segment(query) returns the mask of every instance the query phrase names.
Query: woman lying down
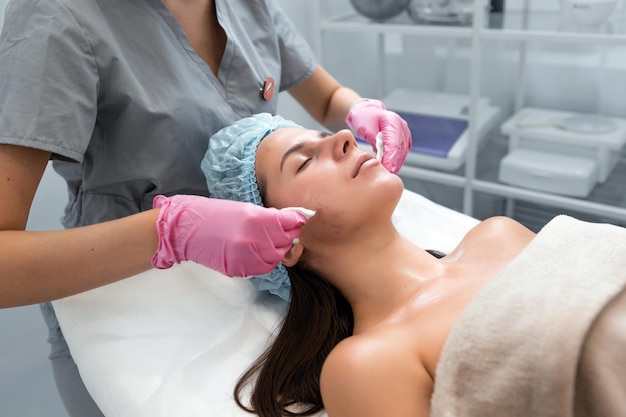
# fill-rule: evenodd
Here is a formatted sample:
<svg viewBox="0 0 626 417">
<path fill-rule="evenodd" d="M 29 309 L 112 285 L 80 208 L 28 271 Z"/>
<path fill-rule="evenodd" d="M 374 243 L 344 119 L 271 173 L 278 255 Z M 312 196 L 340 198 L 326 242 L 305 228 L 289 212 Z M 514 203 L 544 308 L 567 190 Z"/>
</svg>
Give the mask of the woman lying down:
<svg viewBox="0 0 626 417">
<path fill-rule="evenodd" d="M 489 218 L 472 229 L 451 253 L 444 255 L 422 249 L 401 236 L 390 219 L 403 191 L 402 179 L 388 172 L 371 154 L 360 151 L 349 129 L 330 134 L 305 129 L 277 116 L 260 114 L 241 120 L 213 135 L 203 165 L 211 196 L 279 208 L 298 206 L 315 211 L 290 251 L 270 274 L 252 278 L 257 286 L 291 299 L 278 335 L 262 357 L 242 377 L 234 393 L 240 405 L 262 416 L 305 415 L 325 409 L 329 417 L 503 415 L 598 415 L 599 406 L 606 415 L 626 415 L 626 385 L 613 385 L 613 394 L 600 382 L 612 377 L 612 384 L 623 383 L 626 376 L 626 330 L 618 336 L 607 330 L 615 318 L 603 318 L 618 304 L 626 305 L 619 296 L 626 280 L 626 230 L 617 226 L 588 224 L 560 215 L 537 235 L 515 221 L 504 217 Z M 591 323 L 599 323 L 603 327 L 597 331 Z"/>
</svg>

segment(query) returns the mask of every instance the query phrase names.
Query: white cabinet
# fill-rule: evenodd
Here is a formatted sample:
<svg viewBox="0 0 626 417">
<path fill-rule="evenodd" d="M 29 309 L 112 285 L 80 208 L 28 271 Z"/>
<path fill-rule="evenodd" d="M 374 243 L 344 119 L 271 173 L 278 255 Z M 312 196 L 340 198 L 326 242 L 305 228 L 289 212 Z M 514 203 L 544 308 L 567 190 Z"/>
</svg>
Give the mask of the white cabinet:
<svg viewBox="0 0 626 417">
<path fill-rule="evenodd" d="M 405 13 L 389 20 L 377 22 L 360 15 L 352 8 L 348 0 L 317 0 L 319 30 L 317 53 L 324 65 L 348 65 L 336 57 L 328 63 L 328 55 L 337 54 L 337 45 L 329 45 L 333 34 L 352 33 L 357 39 L 361 36 L 371 43 L 377 58 L 369 60 L 368 72 L 376 89 L 369 96 L 394 99 L 406 93 L 404 85 L 398 90 L 395 81 L 394 56 L 402 55 L 407 45 L 432 39 L 447 47 L 457 57 L 463 55 L 465 64 L 450 59 L 450 54 L 440 52 L 441 71 L 456 71 L 465 75 L 453 77 L 454 82 L 465 85 L 466 110 L 455 116 L 465 118 L 468 122 L 462 168 L 447 169 L 445 163 L 439 167 L 410 157 L 399 174 L 406 177 L 457 187 L 463 191 L 463 212 L 473 216 L 476 194 L 489 195 L 507 199 L 509 212 L 517 201 L 526 201 L 549 207 L 597 216 L 626 225 L 626 166 L 623 148 L 626 138 L 622 125 L 626 109 L 626 89 L 626 14 L 618 9 L 608 22 L 596 28 L 583 28 L 566 18 L 557 10 L 538 10 L 527 0 L 518 11 L 506 9 L 504 13 L 485 13 L 485 0 L 475 0 L 473 23 L 465 26 L 418 24 Z M 548 112 L 600 113 L 617 121 L 619 128 L 608 141 L 597 140 L 602 146 L 596 146 L 594 135 L 589 135 L 591 152 L 599 151 L 590 157 L 597 166 L 593 174 L 601 178 L 584 197 L 555 192 L 549 187 L 541 191 L 541 181 L 522 186 L 500 181 L 498 173 L 499 162 L 511 149 L 526 146 L 524 140 L 515 129 L 511 132 L 510 120 L 525 109 L 539 107 L 534 103 L 528 103 L 529 90 L 540 96 L 545 89 L 544 106 Z M 572 94 L 564 109 L 562 102 L 551 106 L 548 86 L 540 82 L 529 86 L 528 77 L 541 78 L 536 56 L 553 63 L 550 84 L 560 80 L 559 71 L 569 78 L 571 86 L 560 86 L 565 95 Z M 601 80 L 617 79 L 614 89 L 611 85 L 601 88 L 586 82 L 577 82 L 576 71 L 586 71 Z M 554 140 L 556 152 L 569 147 L 567 135 L 540 136 L 538 140 Z M 489 73 L 500 67 L 502 75 L 499 87 L 490 85 Z M 496 103 L 485 103 L 485 99 L 493 94 L 500 95 Z M 600 96 L 612 98 L 617 105 L 607 105 Z M 354 77 L 364 77 L 363 71 L 355 71 Z M 419 103 L 419 108 L 428 107 L 427 101 Z M 481 168 L 488 165 L 496 168 L 490 171 Z M 428 91 L 427 95 L 438 95 L 437 91 Z M 570 135 L 580 141 L 581 135 Z M 567 64 L 560 68 L 559 60 Z M 581 156 L 573 155 L 570 162 Z M 449 96 L 459 95 L 457 90 Z"/>
</svg>

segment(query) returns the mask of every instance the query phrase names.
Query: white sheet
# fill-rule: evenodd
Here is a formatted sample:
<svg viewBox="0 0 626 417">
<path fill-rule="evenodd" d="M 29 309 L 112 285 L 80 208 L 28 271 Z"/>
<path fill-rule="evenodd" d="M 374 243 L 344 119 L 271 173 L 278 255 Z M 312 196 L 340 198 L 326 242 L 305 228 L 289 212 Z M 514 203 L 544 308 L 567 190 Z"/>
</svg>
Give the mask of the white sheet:
<svg viewBox="0 0 626 417">
<path fill-rule="evenodd" d="M 187 262 L 167 270 L 152 270 L 113 284 L 53 302 L 58 319 L 87 388 L 106 417 L 194 417 L 228 417 L 251 416 L 237 407 L 232 398 L 232 390 L 240 374 L 263 351 L 284 307 L 277 298 L 258 294 L 249 281 L 229 278 L 194 263 Z M 406 190 L 394 215 L 394 223 L 405 236 L 425 248 L 451 251 L 467 231 L 476 224 L 477 220 L 434 203 L 410 191 Z"/>
</svg>

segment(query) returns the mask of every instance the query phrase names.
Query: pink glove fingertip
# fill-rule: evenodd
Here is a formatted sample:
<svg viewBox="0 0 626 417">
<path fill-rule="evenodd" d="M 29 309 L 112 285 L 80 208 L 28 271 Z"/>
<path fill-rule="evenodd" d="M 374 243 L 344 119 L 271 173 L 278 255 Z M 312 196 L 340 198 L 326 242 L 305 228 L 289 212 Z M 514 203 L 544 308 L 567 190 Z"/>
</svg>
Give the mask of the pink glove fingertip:
<svg viewBox="0 0 626 417">
<path fill-rule="evenodd" d="M 303 214 L 299 212 L 293 211 L 284 211 L 280 219 L 280 223 L 285 231 L 298 230 L 308 222 L 308 218 Z"/>
<path fill-rule="evenodd" d="M 313 210 L 308 209 L 301 207 L 287 207 L 280 210 L 286 215 L 287 213 L 291 213 L 295 214 L 295 225 L 291 228 L 298 228 L 304 225 L 309 221 L 307 220 L 317 213 Z"/>
</svg>

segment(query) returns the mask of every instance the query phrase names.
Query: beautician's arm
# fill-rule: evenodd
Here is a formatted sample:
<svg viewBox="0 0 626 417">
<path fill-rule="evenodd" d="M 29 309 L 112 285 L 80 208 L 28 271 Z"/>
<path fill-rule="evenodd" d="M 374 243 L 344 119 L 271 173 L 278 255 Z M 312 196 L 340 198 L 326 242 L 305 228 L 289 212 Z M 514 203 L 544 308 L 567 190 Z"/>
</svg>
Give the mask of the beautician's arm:
<svg viewBox="0 0 626 417">
<path fill-rule="evenodd" d="M 347 127 L 345 119 L 352 104 L 361 98 L 356 92 L 340 84 L 324 69 L 319 65 L 308 79 L 299 85 L 289 90 L 289 92 L 307 111 L 315 120 L 329 129 L 336 131 Z"/>
<path fill-rule="evenodd" d="M 11 145 L 0 145 L 0 194 L 2 198 L 0 213 L 0 308 L 43 302 L 74 294 L 119 280 L 151 268 L 151 258 L 157 247 L 157 237 L 155 226 L 158 210 L 151 210 L 132 216 L 96 225 L 67 230 L 42 232 L 24 231 L 34 196 L 50 156 L 49 152 Z"/>
</svg>

